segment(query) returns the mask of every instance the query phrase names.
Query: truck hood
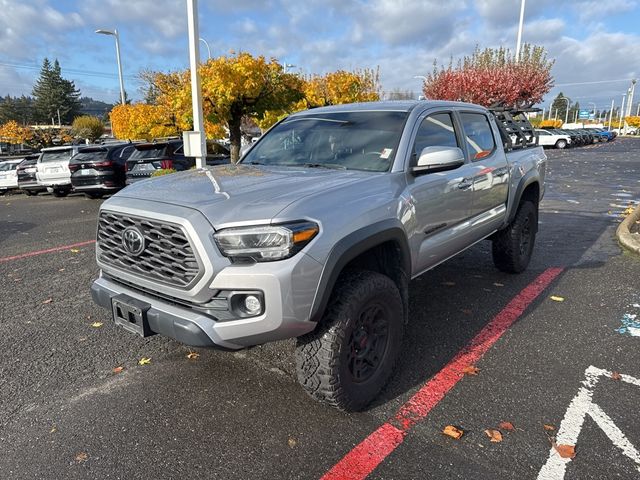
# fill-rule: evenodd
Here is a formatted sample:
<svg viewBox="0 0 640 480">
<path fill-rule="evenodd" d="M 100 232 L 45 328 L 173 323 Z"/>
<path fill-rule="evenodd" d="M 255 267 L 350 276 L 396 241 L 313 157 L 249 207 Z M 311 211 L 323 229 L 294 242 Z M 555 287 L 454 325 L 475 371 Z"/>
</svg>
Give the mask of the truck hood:
<svg viewBox="0 0 640 480">
<path fill-rule="evenodd" d="M 236 223 L 270 220 L 289 205 L 307 196 L 344 186 L 370 176 L 381 174 L 350 170 L 336 170 L 288 167 L 275 167 L 232 165 L 222 165 L 167 175 L 135 183 L 122 190 L 114 196 L 119 199 L 128 198 L 178 205 L 195 209 L 203 213 L 214 227 L 218 228 Z"/>
</svg>

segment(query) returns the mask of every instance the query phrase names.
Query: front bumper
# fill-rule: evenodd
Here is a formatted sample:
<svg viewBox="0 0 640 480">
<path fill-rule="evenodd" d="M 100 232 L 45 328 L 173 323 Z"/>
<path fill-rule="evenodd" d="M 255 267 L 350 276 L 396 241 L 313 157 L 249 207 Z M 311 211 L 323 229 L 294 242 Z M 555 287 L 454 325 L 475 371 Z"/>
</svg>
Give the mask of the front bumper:
<svg viewBox="0 0 640 480">
<path fill-rule="evenodd" d="M 151 331 L 169 337 L 186 344 L 201 347 L 215 347 L 232 350 L 269 342 L 300 336 L 313 330 L 317 324 L 309 320 L 311 307 L 323 265 L 301 252 L 294 257 L 280 262 L 259 263 L 254 265 L 229 266 L 218 273 L 209 287 L 214 291 L 258 290 L 264 295 L 264 309 L 262 314 L 252 317 L 235 317 L 226 310 L 219 314 L 214 310 L 203 311 L 203 304 L 191 303 L 179 299 L 163 297 L 125 284 L 102 273 L 91 287 L 92 298 L 99 305 L 111 311 L 113 297 L 122 294 L 151 305 L 147 315 Z"/>
</svg>

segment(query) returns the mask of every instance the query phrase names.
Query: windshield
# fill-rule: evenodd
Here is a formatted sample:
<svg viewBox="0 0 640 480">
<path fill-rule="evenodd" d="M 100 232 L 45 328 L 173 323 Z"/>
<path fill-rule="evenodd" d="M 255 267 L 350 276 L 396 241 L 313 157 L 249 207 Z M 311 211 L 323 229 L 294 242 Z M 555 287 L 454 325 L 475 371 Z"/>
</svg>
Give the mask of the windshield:
<svg viewBox="0 0 640 480">
<path fill-rule="evenodd" d="M 365 112 L 342 112 L 292 117 L 275 126 L 243 159 L 241 163 L 250 164 L 319 167 L 360 170 L 379 172 L 388 171 L 393 163 L 401 135 L 408 113 L 391 111 L 369 111 Z"/>
<path fill-rule="evenodd" d="M 67 150 L 63 150 L 51 151 L 43 152 L 41 158 L 40 162 L 66 161 L 70 159 L 72 155 L 72 148 Z"/>
</svg>

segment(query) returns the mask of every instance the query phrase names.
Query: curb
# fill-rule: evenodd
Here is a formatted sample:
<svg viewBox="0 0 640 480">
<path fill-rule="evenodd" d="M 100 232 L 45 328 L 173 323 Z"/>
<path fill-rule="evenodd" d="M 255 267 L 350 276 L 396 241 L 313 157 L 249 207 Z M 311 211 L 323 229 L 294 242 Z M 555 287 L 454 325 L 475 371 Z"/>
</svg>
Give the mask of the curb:
<svg viewBox="0 0 640 480">
<path fill-rule="evenodd" d="M 632 224 L 640 219 L 640 204 L 619 226 L 616 231 L 616 236 L 621 245 L 628 250 L 637 254 L 640 254 L 640 235 L 630 233 L 630 229 Z"/>
</svg>

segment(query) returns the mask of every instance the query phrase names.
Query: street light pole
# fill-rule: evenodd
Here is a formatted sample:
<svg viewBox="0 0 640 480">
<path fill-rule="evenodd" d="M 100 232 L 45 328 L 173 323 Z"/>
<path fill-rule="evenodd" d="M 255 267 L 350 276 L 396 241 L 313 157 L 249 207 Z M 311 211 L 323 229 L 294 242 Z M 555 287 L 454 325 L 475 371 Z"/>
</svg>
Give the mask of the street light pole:
<svg viewBox="0 0 640 480">
<path fill-rule="evenodd" d="M 125 93 L 123 79 L 121 60 L 120 56 L 119 35 L 116 28 L 112 31 L 104 29 L 99 29 L 94 32 L 98 34 L 110 35 L 115 37 L 116 53 L 119 80 L 121 101 L 124 106 L 125 103 Z"/>
<path fill-rule="evenodd" d="M 625 103 L 626 94 L 623 94 L 621 105 L 621 108 L 619 122 L 618 130 L 620 131 L 622 128 L 622 123 L 624 115 Z"/>
<path fill-rule="evenodd" d="M 417 75 L 412 78 L 417 79 L 422 79 L 423 81 L 423 86 L 427 81 L 427 77 L 422 75 Z M 423 95 L 419 95 L 418 98 L 418 100 L 424 100 L 425 98 L 425 96 Z"/>
<path fill-rule="evenodd" d="M 524 13 L 526 0 L 521 0 L 521 6 L 519 24 L 517 39 L 515 59 L 516 63 L 518 62 L 520 57 L 521 43 L 523 27 Z"/>
<path fill-rule="evenodd" d="M 611 131 L 611 124 L 613 111 L 614 105 L 614 100 L 612 99 L 610 112 L 609 117 L 608 130 Z"/>
<path fill-rule="evenodd" d="M 561 97 L 561 99 L 566 101 L 567 102 L 567 106 L 565 114 L 565 119 L 564 124 L 567 124 L 568 120 L 568 114 L 569 110 L 570 102 L 569 98 L 565 97 Z"/>
<path fill-rule="evenodd" d="M 197 0 L 187 0 L 187 11 L 190 67 L 193 119 L 193 132 L 184 132 L 183 134 L 185 149 L 185 153 L 196 158 L 196 168 L 204 168 L 206 155 L 206 138 L 204 128 L 200 77 L 198 73 L 199 57 L 199 34 L 197 12 Z"/>
<path fill-rule="evenodd" d="M 200 41 L 204 43 L 207 49 L 208 54 L 208 58 L 210 61 L 211 57 L 211 52 L 210 47 L 207 41 L 201 37 L 200 36 L 199 41 Z"/>
</svg>

